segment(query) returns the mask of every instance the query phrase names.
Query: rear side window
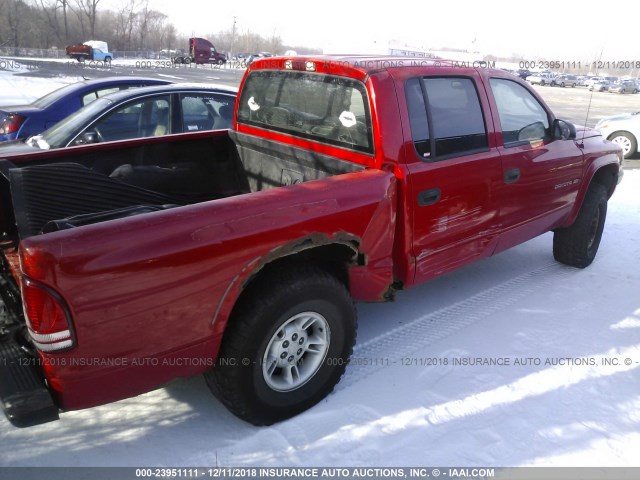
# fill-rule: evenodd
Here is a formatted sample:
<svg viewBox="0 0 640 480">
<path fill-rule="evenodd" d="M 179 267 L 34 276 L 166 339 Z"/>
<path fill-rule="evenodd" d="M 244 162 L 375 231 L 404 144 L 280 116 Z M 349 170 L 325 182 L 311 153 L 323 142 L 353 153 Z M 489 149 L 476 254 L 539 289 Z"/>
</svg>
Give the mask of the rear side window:
<svg viewBox="0 0 640 480">
<path fill-rule="evenodd" d="M 183 131 L 188 132 L 208 130 L 225 129 L 230 128 L 233 114 L 234 97 L 226 95 L 210 94 L 195 92 L 181 95 L 181 102 L 183 119 Z"/>
<path fill-rule="evenodd" d="M 471 79 L 455 77 L 440 77 L 436 78 L 414 78 L 407 81 L 406 88 L 406 96 L 414 145 L 419 155 L 425 159 L 439 159 L 478 152 L 488 148 L 488 139 L 482 110 L 475 86 Z"/>
<path fill-rule="evenodd" d="M 82 104 L 87 105 L 98 98 L 109 94 L 117 92 L 125 88 L 115 87 L 106 87 L 108 88 L 99 89 L 86 94 L 82 98 Z"/>
<path fill-rule="evenodd" d="M 243 88 L 238 110 L 238 122 L 363 152 L 372 153 L 373 149 L 369 104 L 364 84 L 348 78 L 294 71 L 256 71 L 249 76 Z"/>
</svg>

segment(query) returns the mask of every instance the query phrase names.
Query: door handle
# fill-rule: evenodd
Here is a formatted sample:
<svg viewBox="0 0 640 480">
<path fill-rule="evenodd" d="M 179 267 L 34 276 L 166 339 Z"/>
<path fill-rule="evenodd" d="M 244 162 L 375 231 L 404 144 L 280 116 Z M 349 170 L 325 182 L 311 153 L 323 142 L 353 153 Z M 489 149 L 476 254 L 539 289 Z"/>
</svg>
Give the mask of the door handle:
<svg viewBox="0 0 640 480">
<path fill-rule="evenodd" d="M 504 180 L 507 184 L 516 182 L 520 177 L 520 169 L 516 168 L 515 168 L 506 172 L 504 176 Z"/>
<path fill-rule="evenodd" d="M 420 206 L 425 206 L 433 204 L 440 200 L 441 192 L 440 188 L 433 188 L 420 192 L 418 196 L 418 202 Z"/>
</svg>

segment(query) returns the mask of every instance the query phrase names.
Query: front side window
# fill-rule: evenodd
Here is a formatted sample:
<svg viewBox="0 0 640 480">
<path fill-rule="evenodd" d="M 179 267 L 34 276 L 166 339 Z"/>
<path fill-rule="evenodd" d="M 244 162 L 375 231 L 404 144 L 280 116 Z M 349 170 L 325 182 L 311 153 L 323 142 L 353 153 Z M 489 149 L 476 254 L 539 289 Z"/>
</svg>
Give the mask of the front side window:
<svg viewBox="0 0 640 480">
<path fill-rule="evenodd" d="M 89 130 L 95 131 L 98 141 L 111 141 L 165 135 L 171 133 L 171 120 L 169 95 L 157 97 L 151 97 L 129 103 L 119 108 L 97 121 Z"/>
<path fill-rule="evenodd" d="M 244 85 L 238 109 L 238 122 L 359 151 L 373 153 L 373 148 L 370 111 L 365 86 L 360 82 L 341 77 L 294 71 L 258 71 L 251 74 Z"/>
<path fill-rule="evenodd" d="M 546 111 L 538 101 L 526 88 L 511 80 L 492 78 L 490 84 L 497 106 L 505 146 L 511 146 L 533 141 L 546 139 L 549 135 L 549 119 Z"/>
<path fill-rule="evenodd" d="M 406 96 L 414 145 L 419 155 L 424 159 L 445 158 L 456 155 L 464 155 L 480 151 L 488 148 L 488 139 L 483 114 L 478 95 L 472 80 L 468 78 L 452 77 L 438 77 L 436 78 L 414 78 L 407 81 L 406 88 Z"/>
</svg>

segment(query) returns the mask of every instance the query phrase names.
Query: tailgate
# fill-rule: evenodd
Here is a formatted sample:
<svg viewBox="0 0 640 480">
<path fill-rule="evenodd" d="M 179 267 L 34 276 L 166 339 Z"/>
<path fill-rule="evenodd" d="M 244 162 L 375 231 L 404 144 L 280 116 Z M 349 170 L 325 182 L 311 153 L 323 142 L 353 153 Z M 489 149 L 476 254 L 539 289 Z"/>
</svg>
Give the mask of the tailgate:
<svg viewBox="0 0 640 480">
<path fill-rule="evenodd" d="M 26 427 L 51 421 L 58 419 L 58 409 L 46 385 L 39 356 L 28 342 L 19 291 L 16 280 L 18 273 L 17 255 L 14 248 L 9 249 L 5 246 L 2 250 L 0 261 L 0 296 L 2 300 L 0 307 L 0 405 L 11 423 L 19 427 Z"/>
<path fill-rule="evenodd" d="M 53 400 L 45 381 L 40 357 L 28 340 L 19 286 L 21 276 L 14 217 L 8 180 L 0 174 L 0 232 L 2 237 L 0 241 L 0 405 L 7 417 L 15 426 L 26 427 L 58 419 L 58 408 Z"/>
</svg>

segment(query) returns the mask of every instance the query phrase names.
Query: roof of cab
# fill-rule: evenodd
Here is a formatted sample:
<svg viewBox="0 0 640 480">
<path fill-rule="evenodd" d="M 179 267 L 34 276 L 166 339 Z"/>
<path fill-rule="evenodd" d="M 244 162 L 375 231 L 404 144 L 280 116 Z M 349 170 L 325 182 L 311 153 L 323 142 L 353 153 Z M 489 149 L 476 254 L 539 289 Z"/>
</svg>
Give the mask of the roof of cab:
<svg viewBox="0 0 640 480">
<path fill-rule="evenodd" d="M 481 60 L 476 62 L 458 61 L 434 57 L 420 57 L 373 55 L 310 55 L 306 56 L 286 57 L 273 57 L 256 60 L 248 66 L 250 70 L 282 70 L 305 71 L 345 76 L 362 80 L 368 76 L 382 70 L 405 68 L 426 67 L 446 67 L 466 69 L 481 68 L 486 68 Z M 307 67 L 308 62 L 314 64 Z M 290 62 L 288 67 L 286 62 Z"/>
</svg>

